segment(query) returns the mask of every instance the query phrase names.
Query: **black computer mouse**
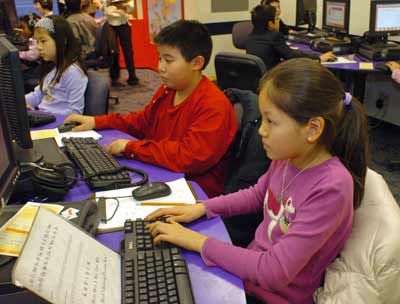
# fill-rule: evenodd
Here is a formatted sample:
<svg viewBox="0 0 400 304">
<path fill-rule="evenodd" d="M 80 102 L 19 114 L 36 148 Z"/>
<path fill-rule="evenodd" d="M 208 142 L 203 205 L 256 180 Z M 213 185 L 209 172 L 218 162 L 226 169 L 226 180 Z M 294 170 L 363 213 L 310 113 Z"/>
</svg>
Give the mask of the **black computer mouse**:
<svg viewBox="0 0 400 304">
<path fill-rule="evenodd" d="M 73 122 L 65 123 L 61 124 L 57 127 L 60 133 L 67 132 L 71 131 L 73 127 L 80 125 L 80 123 L 75 121 L 71 121 Z"/>
<path fill-rule="evenodd" d="M 171 190 L 169 186 L 165 183 L 161 182 L 151 182 L 149 183 L 141 186 L 137 188 L 132 191 L 132 195 L 137 201 L 146 200 L 167 196 L 171 194 Z"/>
</svg>

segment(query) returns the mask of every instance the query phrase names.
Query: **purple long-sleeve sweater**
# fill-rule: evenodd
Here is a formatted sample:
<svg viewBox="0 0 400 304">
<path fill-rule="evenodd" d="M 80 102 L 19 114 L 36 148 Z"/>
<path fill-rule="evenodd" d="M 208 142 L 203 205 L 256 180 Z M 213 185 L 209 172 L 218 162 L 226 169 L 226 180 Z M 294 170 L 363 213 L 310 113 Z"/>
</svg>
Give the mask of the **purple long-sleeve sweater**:
<svg viewBox="0 0 400 304">
<path fill-rule="evenodd" d="M 351 175 L 336 156 L 321 164 L 307 169 L 300 173 L 299 169 L 289 164 L 284 178 L 286 161 L 274 161 L 266 174 L 261 177 L 256 185 L 236 193 L 204 201 L 208 217 L 221 216 L 231 216 L 250 213 L 263 212 L 264 219 L 257 229 L 254 239 L 247 249 L 228 244 L 210 237 L 204 244 L 201 254 L 204 261 L 208 266 L 217 265 L 243 279 L 247 293 L 252 294 L 270 303 L 313 303 L 313 293 L 320 285 L 325 269 L 338 255 L 350 233 L 353 219 L 353 181 Z M 282 204 L 278 200 L 284 188 Z"/>
</svg>

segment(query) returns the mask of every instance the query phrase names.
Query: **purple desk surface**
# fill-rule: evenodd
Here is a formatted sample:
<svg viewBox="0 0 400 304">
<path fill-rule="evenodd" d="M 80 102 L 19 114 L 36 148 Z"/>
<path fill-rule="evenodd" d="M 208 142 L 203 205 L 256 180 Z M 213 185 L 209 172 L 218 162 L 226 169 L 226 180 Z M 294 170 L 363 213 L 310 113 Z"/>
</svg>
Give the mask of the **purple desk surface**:
<svg viewBox="0 0 400 304">
<path fill-rule="evenodd" d="M 362 72 L 366 73 L 373 72 L 378 72 L 382 73 L 383 72 L 376 69 L 372 70 L 362 69 L 359 68 L 359 63 L 362 62 L 368 62 L 375 63 L 363 58 L 356 54 L 352 54 L 350 55 L 346 55 L 343 57 L 350 57 L 348 58 L 357 62 L 355 63 L 330 64 L 326 66 L 326 67 L 330 69 L 334 69 L 352 71 Z M 298 48 L 301 51 L 311 53 L 318 55 L 322 54 L 321 53 L 313 50 L 307 45 L 298 43 L 291 43 L 290 46 Z"/>
<path fill-rule="evenodd" d="M 192 287 L 196 304 L 202 304 L 219 303 L 242 304 L 246 303 L 244 290 L 242 281 L 237 277 L 229 273 L 218 267 L 209 267 L 204 264 L 199 254 L 183 250 L 184 257 L 188 265 Z M 210 220 L 202 219 L 187 225 L 191 229 L 230 243 L 230 239 L 225 227 L 221 219 L 218 217 Z M 148 173 L 150 181 L 170 181 L 184 176 L 180 173 L 174 173 L 165 169 L 137 161 L 119 158 L 121 163 L 144 170 Z M 123 232 L 115 232 L 99 235 L 97 238 L 100 242 L 117 252 L 120 250 L 120 242 L 123 237 Z M 92 193 L 88 187 L 84 182 L 78 182 L 76 185 L 65 198 L 65 201 L 78 201 L 86 198 Z M 98 132 L 103 136 L 98 142 L 103 145 L 119 138 L 133 138 L 127 134 L 114 130 L 102 130 Z M 58 115 L 56 122 L 37 129 L 42 129 L 53 128 L 63 122 L 64 117 Z M 200 199 L 207 199 L 206 195 L 196 183 L 192 183 L 194 189 Z"/>
</svg>

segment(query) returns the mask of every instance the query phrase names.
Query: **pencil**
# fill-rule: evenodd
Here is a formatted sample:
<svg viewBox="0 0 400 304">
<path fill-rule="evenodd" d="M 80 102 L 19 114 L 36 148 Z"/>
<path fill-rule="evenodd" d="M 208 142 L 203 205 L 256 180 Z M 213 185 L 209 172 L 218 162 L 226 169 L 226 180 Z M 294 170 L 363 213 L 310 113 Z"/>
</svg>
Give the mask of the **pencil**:
<svg viewBox="0 0 400 304">
<path fill-rule="evenodd" d="M 148 201 L 144 202 L 139 202 L 139 205 L 144 206 L 180 206 L 189 205 L 188 203 L 178 202 L 163 202 L 151 201 Z"/>
</svg>

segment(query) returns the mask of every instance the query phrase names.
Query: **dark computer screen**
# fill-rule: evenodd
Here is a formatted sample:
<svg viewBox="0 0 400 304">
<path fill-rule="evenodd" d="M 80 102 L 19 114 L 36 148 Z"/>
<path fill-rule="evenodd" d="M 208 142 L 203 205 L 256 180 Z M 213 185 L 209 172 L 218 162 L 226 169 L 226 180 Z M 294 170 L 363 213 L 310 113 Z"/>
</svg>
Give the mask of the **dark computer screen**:
<svg viewBox="0 0 400 304">
<path fill-rule="evenodd" d="M 349 24 L 350 4 L 350 0 L 324 0 L 323 5 L 323 26 L 324 30 L 331 32 L 338 32 L 346 34 L 350 33 L 349 32 Z"/>
<path fill-rule="evenodd" d="M 389 34 L 400 34 L 400 0 L 394 1 L 389 1 L 377 0 L 371 2 L 370 27 L 370 32 L 376 33 Z"/>
<path fill-rule="evenodd" d="M 317 7 L 317 0 L 297 0 L 296 13 L 296 26 L 313 23 L 315 26 L 315 22 Z"/>
<path fill-rule="evenodd" d="M 0 213 L 1 215 L 1 210 L 7 202 L 14 188 L 19 172 L 16 162 L 14 158 L 8 126 L 3 109 L 0 102 Z"/>
<path fill-rule="evenodd" d="M 9 124 L 12 137 L 21 148 L 32 148 L 32 141 L 30 135 L 29 125 L 26 107 L 23 79 L 19 58 L 19 53 L 16 47 L 8 41 L 8 40 L 4 35 L 0 35 L 0 93 L 3 106 L 6 113 Z"/>
</svg>

